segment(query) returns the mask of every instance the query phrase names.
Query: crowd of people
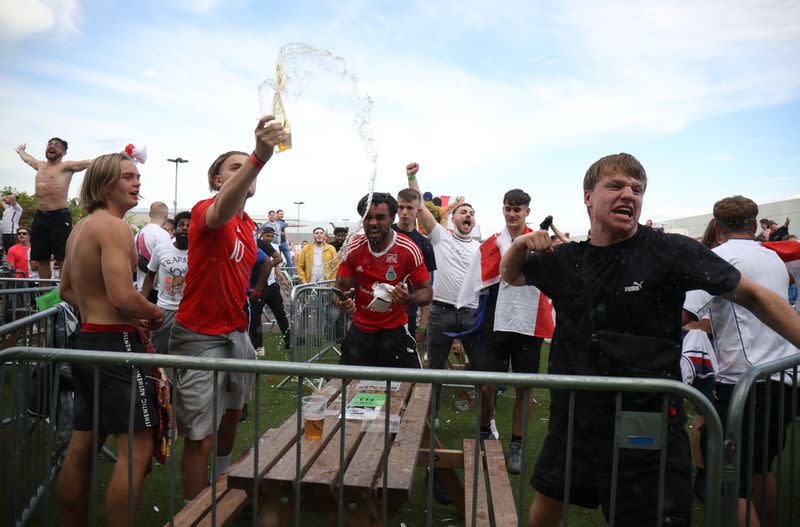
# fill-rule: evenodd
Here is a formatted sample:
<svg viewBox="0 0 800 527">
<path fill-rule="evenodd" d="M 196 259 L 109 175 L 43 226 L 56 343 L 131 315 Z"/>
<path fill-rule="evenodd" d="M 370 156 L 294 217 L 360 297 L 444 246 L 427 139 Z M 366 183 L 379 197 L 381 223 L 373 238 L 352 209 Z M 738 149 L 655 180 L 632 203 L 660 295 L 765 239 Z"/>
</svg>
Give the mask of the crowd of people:
<svg viewBox="0 0 800 527">
<path fill-rule="evenodd" d="M 341 365 L 446 369 L 454 340 L 459 339 L 474 371 L 539 373 L 543 342 L 550 340 L 548 372 L 554 374 L 666 378 L 704 385 L 724 422 L 732 387 L 749 367 L 799 352 L 800 318 L 789 302 L 790 285 L 799 277 L 800 244 L 788 232 L 789 222 L 757 221 L 758 205 L 741 195 L 719 199 L 703 242 L 638 223 L 649 178 L 639 160 L 625 153 L 603 157 L 589 167 L 583 180 L 584 201 L 591 224 L 590 239 L 576 243 L 554 226 L 551 215 L 537 229 L 528 226 L 533 197 L 521 188 L 509 189 L 497 203 L 505 227 L 482 241 L 473 236 L 477 211 L 462 197 L 437 205 L 420 184 L 418 163 L 407 164 L 404 184 L 397 194 L 373 191 L 356 202 L 364 234 L 331 224 L 333 240 L 324 226 L 313 228 L 313 240 L 292 254 L 283 210 L 268 211 L 268 219 L 258 226 L 244 210 L 262 169 L 288 134 L 267 115 L 256 124 L 252 153 L 231 150 L 218 156 L 207 172 L 210 197 L 170 219 L 164 202 L 152 203 L 149 223 L 134 236 L 123 215 L 138 203 L 141 182 L 137 162 L 125 153 L 106 154 L 90 161 L 62 161 L 68 144 L 57 137 L 48 143 L 45 162 L 32 158 L 21 144 L 18 155 L 36 170 L 36 195 L 40 207 L 30 231 L 15 226 L 9 261 L 22 257 L 50 270 L 50 258 L 61 263 L 61 298 L 81 312 L 78 348 L 142 353 L 152 344 L 157 352 L 192 357 L 255 359 L 263 346 L 260 314 L 269 306 L 289 347 L 289 327 L 281 294 L 282 268 L 300 284 L 335 280 L 333 306 L 352 317 L 341 347 Z M 614 468 L 615 398 L 610 394 L 568 391 L 552 389 L 548 433 L 538 453 L 531 481 L 536 493 L 528 518 L 531 526 L 560 525 L 565 500 L 609 514 L 616 487 L 616 522 L 623 525 L 655 525 L 660 491 L 664 492 L 664 525 L 690 525 L 692 458 L 682 399 L 670 397 L 665 484 L 659 489 L 660 452 L 649 450 L 623 450 Z M 177 392 L 175 413 L 184 444 L 181 471 L 183 497 L 188 503 L 208 485 L 208 459 L 214 454 L 215 477 L 230 465 L 237 427 L 251 394 L 251 374 L 179 369 L 167 374 Z M 133 381 L 127 366 L 100 367 L 99 408 L 100 445 L 109 434 L 127 444 L 130 383 L 137 382 L 132 459 L 122 448 L 105 497 L 109 524 L 126 524 L 129 492 L 137 502 L 157 444 L 163 381 L 139 369 Z M 76 390 L 73 436 L 60 477 L 58 493 L 66 525 L 86 524 L 91 456 L 91 410 L 95 402 L 91 368 L 74 368 Z M 522 437 L 530 419 L 531 390 L 516 389 L 511 424 L 495 423 L 496 387 L 486 385 L 482 390 L 481 439 L 509 434 L 505 459 L 510 473 L 519 473 L 523 464 Z M 779 390 L 758 390 L 756 411 L 774 413 L 769 430 L 759 430 L 756 459 L 776 457 L 775 439 L 785 433 L 790 420 L 777 418 Z M 70 177 L 87 166 L 79 198 L 88 215 L 73 227 L 64 212 Z M 623 410 L 660 411 L 661 399 L 637 392 L 622 396 Z M 774 520 L 775 477 L 756 468 L 753 477 L 765 479 L 765 518 Z M 6 214 L 13 226 L 20 213 L 13 194 L 4 195 L 3 238 L 6 243 Z M 434 495 L 442 503 L 451 500 L 433 477 Z M 702 474 L 702 452 L 695 450 L 696 474 Z M 572 452 L 567 452 L 567 430 L 574 426 Z M 426 354 L 417 353 L 418 335 L 426 340 Z M 133 487 L 128 489 L 128 467 L 132 467 Z M 438 413 L 442 387 L 434 393 Z M 567 457 L 571 455 L 571 474 L 566 475 Z"/>
</svg>

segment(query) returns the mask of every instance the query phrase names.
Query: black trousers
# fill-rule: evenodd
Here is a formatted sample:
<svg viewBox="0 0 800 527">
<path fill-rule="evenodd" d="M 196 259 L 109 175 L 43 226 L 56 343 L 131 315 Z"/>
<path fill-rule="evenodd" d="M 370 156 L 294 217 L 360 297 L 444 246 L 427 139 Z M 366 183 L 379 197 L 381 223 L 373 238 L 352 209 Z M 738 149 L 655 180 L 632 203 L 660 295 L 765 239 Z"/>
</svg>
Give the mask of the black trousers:
<svg viewBox="0 0 800 527">
<path fill-rule="evenodd" d="M 263 302 L 261 310 L 264 304 L 269 307 L 273 314 L 288 348 L 289 336 L 289 322 L 285 312 L 284 305 L 279 283 L 277 281 L 266 287 L 262 296 Z"/>
</svg>

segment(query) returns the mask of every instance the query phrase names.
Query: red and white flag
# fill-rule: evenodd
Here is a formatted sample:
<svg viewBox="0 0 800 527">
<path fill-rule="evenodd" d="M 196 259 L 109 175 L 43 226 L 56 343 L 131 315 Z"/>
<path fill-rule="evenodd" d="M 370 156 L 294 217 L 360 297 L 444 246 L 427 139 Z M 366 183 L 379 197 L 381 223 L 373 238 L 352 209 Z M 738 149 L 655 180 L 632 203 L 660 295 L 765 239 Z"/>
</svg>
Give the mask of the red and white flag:
<svg viewBox="0 0 800 527">
<path fill-rule="evenodd" d="M 534 286 L 508 286 L 504 283 L 499 293 L 495 315 L 495 328 L 500 323 L 512 331 L 544 338 L 552 338 L 555 325 L 551 300 Z M 481 244 L 480 249 L 475 254 L 468 270 L 457 301 L 457 308 L 473 304 L 482 290 L 501 282 L 500 271 L 500 262 L 502 255 L 510 245 L 512 240 L 509 232 L 505 229 L 493 235 Z M 530 228 L 526 227 L 524 233 L 531 232 Z M 502 316 L 497 315 L 502 311 Z"/>
<path fill-rule="evenodd" d="M 800 241 L 796 240 L 784 240 L 786 241 L 762 242 L 762 246 L 776 252 L 777 254 L 785 264 L 788 270 L 794 278 L 796 283 L 800 284 Z"/>
</svg>

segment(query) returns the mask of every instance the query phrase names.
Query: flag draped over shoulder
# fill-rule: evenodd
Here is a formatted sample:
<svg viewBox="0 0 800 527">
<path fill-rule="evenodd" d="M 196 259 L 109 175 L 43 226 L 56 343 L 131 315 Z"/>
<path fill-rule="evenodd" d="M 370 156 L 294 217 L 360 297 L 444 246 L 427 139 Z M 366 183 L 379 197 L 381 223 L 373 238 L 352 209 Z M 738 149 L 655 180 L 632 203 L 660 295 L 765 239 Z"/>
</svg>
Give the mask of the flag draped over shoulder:
<svg viewBox="0 0 800 527">
<path fill-rule="evenodd" d="M 776 252 L 786 266 L 788 271 L 792 274 L 796 282 L 800 282 L 800 241 L 794 240 L 785 240 L 787 241 L 763 242 L 762 246 Z"/>
<path fill-rule="evenodd" d="M 716 373 L 719 369 L 716 354 L 707 334 L 703 331 L 699 329 L 694 329 L 689 331 L 683 339 L 681 367 L 684 382 L 688 384 L 694 384 L 695 380 L 707 380 L 714 381 Z"/>
<path fill-rule="evenodd" d="M 457 307 L 474 305 L 476 299 L 482 290 L 501 282 L 500 271 L 500 262 L 502 255 L 511 244 L 512 240 L 508 230 L 504 230 L 493 235 L 481 244 L 480 249 L 474 255 L 469 267 L 457 301 Z M 530 311 L 525 310 L 521 313 L 514 313 L 514 318 L 520 318 L 520 323 L 527 329 L 532 328 L 534 337 L 552 338 L 554 327 L 554 321 L 552 303 L 549 298 L 536 288 L 532 286 L 525 286 L 515 287 L 511 286 L 510 290 L 515 290 L 523 294 L 531 294 L 532 298 L 526 299 L 525 306 L 530 305 Z M 498 298 L 498 307 L 503 300 L 502 293 Z M 530 228 L 526 227 L 524 233 L 533 232 Z M 529 331 L 519 331 L 525 333 Z"/>
</svg>

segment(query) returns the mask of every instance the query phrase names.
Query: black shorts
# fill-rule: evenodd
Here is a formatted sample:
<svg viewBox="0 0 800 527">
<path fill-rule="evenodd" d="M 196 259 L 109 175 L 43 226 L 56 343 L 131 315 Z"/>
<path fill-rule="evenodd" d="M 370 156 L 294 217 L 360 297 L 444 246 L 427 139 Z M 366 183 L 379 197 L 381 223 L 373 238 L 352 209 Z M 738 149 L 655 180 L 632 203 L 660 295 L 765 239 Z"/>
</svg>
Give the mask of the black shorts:
<svg viewBox="0 0 800 527">
<path fill-rule="evenodd" d="M 31 260 L 38 261 L 50 260 L 52 254 L 58 262 L 64 261 L 66 243 L 72 228 L 72 221 L 69 208 L 50 211 L 36 211 L 30 231 L 31 243 Z"/>
<path fill-rule="evenodd" d="M 482 350 L 478 352 L 478 369 L 482 371 L 501 372 L 509 372 L 509 363 L 514 373 L 538 373 L 540 366 L 540 354 L 543 341 L 542 337 L 535 337 L 514 332 L 496 331 L 487 330 L 483 332 L 482 338 L 485 343 Z"/>
<path fill-rule="evenodd" d="M 614 422 L 612 406 L 610 411 L 599 417 L 591 411 L 578 412 L 575 418 L 571 464 L 570 503 L 587 508 L 601 507 L 605 518 L 609 522 L 613 463 L 613 438 Z M 659 484 L 660 451 L 619 448 L 615 521 L 616 526 L 653 526 L 657 524 L 657 511 Z M 691 492 L 691 461 L 689 440 L 684 428 L 685 414 L 679 410 L 669 421 L 667 439 L 666 471 L 664 485 L 664 525 L 690 526 L 692 501 Z M 550 422 L 550 429 L 537 459 L 530 484 L 540 493 L 560 501 L 564 501 L 566 480 L 566 455 L 567 429 L 563 424 L 567 422 L 566 411 L 562 417 Z M 560 412 L 551 408 L 551 414 Z"/>
<path fill-rule="evenodd" d="M 784 416 L 779 416 L 779 409 L 781 382 L 773 381 L 757 383 L 753 389 L 755 393 L 755 411 L 753 445 L 750 441 L 749 436 L 751 414 L 749 398 L 744 409 L 741 436 L 741 461 L 739 475 L 739 487 L 740 497 L 745 498 L 747 478 L 751 475 L 747 473 L 748 459 L 752 459 L 752 474 L 761 474 L 770 472 L 773 463 L 779 452 L 778 445 L 779 437 L 782 446 L 786 446 L 786 431 L 792 421 L 791 410 L 791 401 L 792 393 L 790 385 L 784 385 Z M 727 425 L 729 405 L 735 385 L 719 383 L 714 386 L 712 402 L 720 418 L 724 429 Z M 705 448 L 707 441 L 705 425 L 701 429 L 701 444 Z M 769 414 L 769 426 L 764 428 L 764 418 Z M 766 388 L 768 384 L 770 388 L 770 398 L 766 398 Z M 766 455 L 766 466 L 762 463 Z"/>
<path fill-rule="evenodd" d="M 342 353 L 339 363 L 345 365 L 410 368 L 421 368 L 416 342 L 405 325 L 372 333 L 365 333 L 352 324 L 342 344 Z"/>
<path fill-rule="evenodd" d="M 119 364 L 99 366 L 98 409 L 98 431 L 105 434 L 127 433 L 130 413 L 132 375 L 130 366 Z M 83 324 L 75 345 L 76 349 L 107 351 L 126 353 L 146 353 L 145 347 L 136 329 L 130 326 L 118 325 L 93 325 L 87 329 Z M 134 430 L 150 429 L 159 430 L 159 409 L 157 401 L 155 380 L 139 367 L 135 367 L 133 426 Z M 72 363 L 72 372 L 75 384 L 74 411 L 73 423 L 75 430 L 91 430 L 93 422 L 94 380 L 94 367 L 86 363 Z"/>
</svg>

